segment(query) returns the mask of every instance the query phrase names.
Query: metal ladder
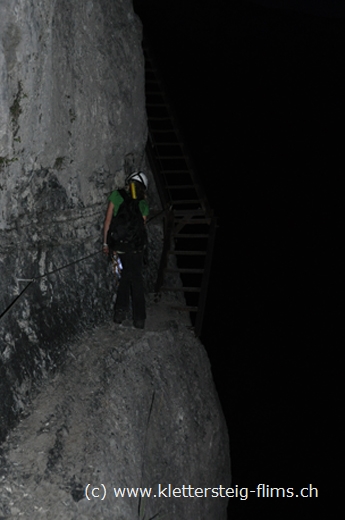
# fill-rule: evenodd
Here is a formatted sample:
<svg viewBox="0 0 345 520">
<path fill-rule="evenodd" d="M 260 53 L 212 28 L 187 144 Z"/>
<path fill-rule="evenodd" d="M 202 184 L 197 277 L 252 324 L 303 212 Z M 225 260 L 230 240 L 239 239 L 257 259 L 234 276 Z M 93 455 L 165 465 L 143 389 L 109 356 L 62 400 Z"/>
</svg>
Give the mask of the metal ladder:
<svg viewBox="0 0 345 520">
<path fill-rule="evenodd" d="M 163 292 L 178 293 L 184 298 L 177 298 L 176 304 L 171 304 L 173 308 L 190 313 L 192 325 L 196 336 L 200 336 L 205 308 L 215 236 L 216 221 L 181 139 L 173 112 L 158 72 L 146 42 L 143 45 L 145 60 L 146 100 L 149 135 L 146 151 L 155 179 L 162 205 L 166 210 L 163 249 L 156 287 L 156 295 Z"/>
</svg>

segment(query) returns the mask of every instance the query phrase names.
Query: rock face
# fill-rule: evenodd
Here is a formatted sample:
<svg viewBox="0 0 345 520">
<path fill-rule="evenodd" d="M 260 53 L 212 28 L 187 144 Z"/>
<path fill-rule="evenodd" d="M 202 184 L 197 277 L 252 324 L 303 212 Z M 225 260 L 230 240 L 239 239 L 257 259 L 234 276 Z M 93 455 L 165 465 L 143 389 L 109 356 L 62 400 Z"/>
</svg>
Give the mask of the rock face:
<svg viewBox="0 0 345 520">
<path fill-rule="evenodd" d="M 140 167 L 148 172 L 150 184 L 148 199 L 152 210 L 160 209 L 154 183 L 145 162 L 146 128 L 143 55 L 141 47 L 141 27 L 129 0 L 2 0 L 0 8 L 0 443 L 7 438 L 0 479 L 0 517 L 5 518 L 108 518 L 145 520 L 167 518 L 218 520 L 225 517 L 226 499 L 193 497 L 136 499 L 107 497 L 107 501 L 88 501 L 84 494 L 87 485 L 106 485 L 110 496 L 112 487 L 151 487 L 157 495 L 157 486 L 215 488 L 229 485 L 229 460 L 226 428 L 204 349 L 178 317 L 169 312 L 163 326 L 151 326 L 145 331 L 117 329 L 110 325 L 114 280 L 109 262 L 101 254 L 103 222 L 109 193 L 123 183 L 124 175 Z M 162 243 L 162 227 L 157 219 L 148 226 L 150 257 L 145 279 L 147 294 L 153 291 Z M 105 322 L 108 328 L 74 348 L 68 346 L 77 335 Z M 154 312 L 162 312 L 162 303 Z"/>
<path fill-rule="evenodd" d="M 100 253 L 102 242 L 101 233 L 108 195 L 127 170 L 142 167 L 147 134 L 145 109 L 143 56 L 141 46 L 141 25 L 134 13 L 131 0 L 25 0 L 2 0 L 0 8 L 0 315 L 29 283 L 17 280 L 40 277 L 0 320 L 1 347 L 0 356 L 0 439 L 4 437 L 7 426 L 24 406 L 25 398 L 33 381 L 45 371 L 58 364 L 63 348 L 63 342 L 83 326 L 102 321 L 110 309 L 108 265 Z M 46 274 L 89 255 L 86 260 L 48 276 Z"/>
<path fill-rule="evenodd" d="M 230 486 L 228 440 L 223 414 L 214 388 L 209 362 L 203 347 L 168 305 L 151 303 L 148 307 L 147 328 L 143 331 L 112 325 L 103 325 L 70 346 L 67 361 L 55 379 L 44 380 L 40 393 L 29 408 L 30 414 L 13 430 L 4 444 L 0 477 L 0 517 L 5 518 L 28 518 L 52 520 L 88 519 L 147 520 L 158 518 L 189 520 L 225 520 L 227 502 L 224 489 Z M 151 497 L 128 496 L 126 489 L 146 488 Z M 124 496 L 115 496 L 114 489 L 124 489 Z"/>
</svg>

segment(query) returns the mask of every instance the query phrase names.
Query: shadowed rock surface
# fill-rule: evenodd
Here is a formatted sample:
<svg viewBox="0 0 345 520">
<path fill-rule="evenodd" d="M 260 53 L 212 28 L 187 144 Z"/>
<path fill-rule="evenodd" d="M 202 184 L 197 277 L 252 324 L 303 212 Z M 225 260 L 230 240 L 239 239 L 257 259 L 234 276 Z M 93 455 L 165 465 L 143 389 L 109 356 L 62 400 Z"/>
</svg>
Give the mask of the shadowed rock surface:
<svg viewBox="0 0 345 520">
<path fill-rule="evenodd" d="M 146 331 L 108 324 L 91 331 L 69 346 L 68 356 L 61 372 L 44 380 L 38 396 L 33 400 L 27 415 L 11 433 L 3 446 L 0 482 L 0 514 L 2 518 L 88 519 L 95 518 L 124 520 L 160 518 L 205 520 L 226 518 L 227 498 L 145 498 L 140 502 L 138 498 L 115 498 L 113 488 L 152 487 L 152 494 L 158 494 L 158 486 L 180 488 L 184 485 L 204 489 L 230 485 L 228 440 L 224 418 L 213 383 L 208 358 L 203 347 L 177 313 L 176 314 L 164 302 L 149 305 Z M 104 500 L 92 499 L 91 487 L 98 487 L 103 494 L 102 483 L 107 490 Z M 88 494 L 91 500 L 85 498 L 85 488 L 89 483 Z"/>
</svg>

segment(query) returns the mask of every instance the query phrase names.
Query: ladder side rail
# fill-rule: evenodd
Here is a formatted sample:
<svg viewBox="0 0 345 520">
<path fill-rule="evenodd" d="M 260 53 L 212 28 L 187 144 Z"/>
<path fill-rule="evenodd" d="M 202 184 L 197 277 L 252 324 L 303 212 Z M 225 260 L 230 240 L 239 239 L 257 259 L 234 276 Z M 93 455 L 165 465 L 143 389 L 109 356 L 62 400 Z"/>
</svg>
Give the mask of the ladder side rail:
<svg viewBox="0 0 345 520">
<path fill-rule="evenodd" d="M 168 258 L 168 253 L 167 253 L 171 246 L 171 238 L 173 226 L 173 222 L 174 220 L 172 211 L 168 210 L 165 214 L 164 221 L 164 232 L 163 247 L 156 281 L 155 290 L 157 296 L 163 284 L 164 278 L 164 272 L 167 266 Z"/>
<path fill-rule="evenodd" d="M 152 147 L 148 139 L 146 147 L 146 155 L 148 159 L 155 181 L 157 188 L 158 193 L 161 203 L 163 209 L 168 206 L 170 202 L 167 197 L 167 193 L 161 177 L 160 172 L 159 166 L 152 150 Z"/>
<path fill-rule="evenodd" d="M 210 226 L 209 238 L 207 248 L 207 253 L 205 261 L 205 270 L 202 279 L 198 310 L 197 315 L 196 313 L 195 327 L 194 331 L 196 336 L 199 337 L 201 333 L 202 326 L 206 304 L 208 286 L 209 284 L 211 268 L 215 239 L 216 229 L 216 224 L 217 220 L 214 216 L 211 221 Z"/>
</svg>

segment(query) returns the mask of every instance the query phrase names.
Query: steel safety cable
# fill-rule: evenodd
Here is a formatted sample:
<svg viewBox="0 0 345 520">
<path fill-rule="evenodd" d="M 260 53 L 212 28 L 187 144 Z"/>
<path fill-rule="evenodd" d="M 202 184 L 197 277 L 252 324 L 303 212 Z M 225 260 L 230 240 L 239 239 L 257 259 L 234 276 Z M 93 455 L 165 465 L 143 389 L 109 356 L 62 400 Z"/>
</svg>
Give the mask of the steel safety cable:
<svg viewBox="0 0 345 520">
<path fill-rule="evenodd" d="M 82 258 L 69 263 L 61 267 L 52 270 L 39 276 L 33 277 L 29 279 L 22 279 L 18 278 L 17 281 L 27 281 L 29 282 L 25 287 L 16 297 L 9 305 L 0 315 L 0 319 L 7 313 L 18 300 L 24 293 L 32 283 L 57 272 L 71 266 L 98 254 L 102 252 L 102 250 L 95 252 Z"/>
</svg>

